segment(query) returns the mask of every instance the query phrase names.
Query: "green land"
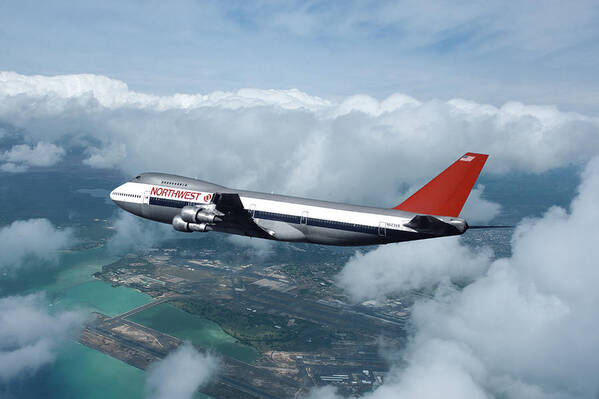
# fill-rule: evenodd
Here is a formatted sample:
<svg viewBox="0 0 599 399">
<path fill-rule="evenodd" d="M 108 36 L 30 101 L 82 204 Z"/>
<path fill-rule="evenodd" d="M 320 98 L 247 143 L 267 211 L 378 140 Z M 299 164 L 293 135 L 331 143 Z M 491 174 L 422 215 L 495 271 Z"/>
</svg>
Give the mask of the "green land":
<svg viewBox="0 0 599 399">
<path fill-rule="evenodd" d="M 222 354 L 250 364 L 259 357 L 258 351 L 250 346 L 242 344 L 236 339 L 221 329 L 218 324 L 194 314 L 191 314 L 167 303 L 164 303 L 129 317 L 129 319 L 135 322 L 184 340 L 189 340 L 195 345 L 211 349 Z"/>
<path fill-rule="evenodd" d="M 189 313 L 212 321 L 217 324 L 228 334 L 236 338 L 241 342 L 254 347 L 261 351 L 277 350 L 284 351 L 311 351 L 323 347 L 329 347 L 333 339 L 332 333 L 315 323 L 299 319 L 291 319 L 281 316 L 262 313 L 254 313 L 245 309 L 233 309 L 202 300 L 196 299 L 174 301 L 173 305 Z"/>
</svg>

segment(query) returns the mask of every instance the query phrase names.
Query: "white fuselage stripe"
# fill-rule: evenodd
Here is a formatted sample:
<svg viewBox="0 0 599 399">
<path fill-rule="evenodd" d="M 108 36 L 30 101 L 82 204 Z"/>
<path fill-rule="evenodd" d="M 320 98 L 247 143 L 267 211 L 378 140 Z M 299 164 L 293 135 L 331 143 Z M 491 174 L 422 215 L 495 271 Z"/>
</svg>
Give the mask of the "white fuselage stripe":
<svg viewBox="0 0 599 399">
<path fill-rule="evenodd" d="M 397 217 L 375 213 L 359 212 L 280 201 L 255 198 L 248 196 L 240 196 L 244 208 L 249 211 L 258 211 L 269 212 L 300 217 L 314 218 L 374 227 L 378 227 L 383 223 L 386 228 L 411 232 L 415 230 L 403 226 L 411 220 L 405 217 Z M 147 198 L 153 187 L 162 187 L 174 190 L 185 190 L 185 188 L 178 188 L 174 187 L 131 182 L 126 182 L 111 194 L 111 199 L 118 201 L 140 204 L 144 204 L 144 193 Z M 202 200 L 204 195 L 213 193 L 200 192 L 192 190 L 187 191 L 201 193 L 200 201 L 187 201 L 193 204 L 201 205 L 207 203 Z M 152 197 L 185 201 L 185 199 L 166 195 L 162 196 L 153 195 Z"/>
</svg>

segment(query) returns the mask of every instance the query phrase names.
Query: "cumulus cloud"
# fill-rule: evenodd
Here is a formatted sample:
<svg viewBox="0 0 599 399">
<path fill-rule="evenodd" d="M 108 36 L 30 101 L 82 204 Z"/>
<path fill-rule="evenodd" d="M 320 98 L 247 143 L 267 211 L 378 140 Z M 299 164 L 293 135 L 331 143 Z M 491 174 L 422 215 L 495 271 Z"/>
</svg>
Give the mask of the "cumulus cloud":
<svg viewBox="0 0 599 399">
<path fill-rule="evenodd" d="M 58 251 L 69 247 L 74 242 L 72 229 L 60 229 L 53 226 L 51 222 L 46 219 L 28 219 L 15 221 L 9 225 L 0 227 L 0 252 L 2 255 L 0 258 L 0 271 L 7 272 L 15 271 L 21 267 L 27 259 L 31 258 L 40 259 L 46 261 L 55 262 L 58 258 Z"/>
<path fill-rule="evenodd" d="M 65 100 L 74 99 L 89 100 L 103 107 L 112 109 L 125 108 L 147 108 L 162 111 L 173 109 L 188 109 L 217 106 L 233 109 L 248 107 L 275 105 L 284 109 L 296 109 L 300 108 L 315 109 L 329 105 L 328 101 L 314 96 L 310 96 L 296 89 L 284 90 L 241 89 L 236 92 L 217 91 L 207 95 L 197 94 L 177 94 L 170 96 L 160 96 L 136 92 L 129 89 L 126 83 L 103 76 L 88 74 L 50 76 L 28 76 L 5 71 L 0 73 L 0 86 L 2 86 L 2 94 L 12 97 L 17 96 L 52 98 Z"/>
<path fill-rule="evenodd" d="M 109 168 L 118 167 L 121 162 L 126 159 L 126 146 L 123 144 L 114 144 L 101 148 L 92 147 L 88 148 L 89 157 L 83 160 L 83 163 L 95 168 Z"/>
<path fill-rule="evenodd" d="M 426 240 L 385 245 L 365 254 L 358 252 L 351 258 L 337 277 L 337 284 L 344 289 L 351 298 L 356 301 L 372 298 L 380 298 L 394 293 L 398 293 L 413 289 L 430 288 L 441 282 L 470 280 L 481 275 L 490 264 L 492 253 L 489 249 L 483 249 L 473 250 L 461 245 L 457 237 Z"/>
<path fill-rule="evenodd" d="M 398 92 L 380 101 L 366 95 L 350 96 L 337 102 L 329 101 L 294 90 L 269 90 L 243 89 L 236 92 L 216 92 L 208 94 L 160 96 L 130 91 L 125 83 L 96 75 L 28 76 L 5 72 L 0 74 L 0 122 L 18 128 L 29 142 L 62 140 L 64 146 L 84 145 L 89 155 L 85 163 L 94 167 L 115 167 L 133 175 L 143 171 L 167 171 L 201 178 L 234 187 L 278 192 L 389 207 L 395 205 L 405 188 L 428 181 L 467 151 L 491 153 L 484 173 L 501 173 L 509 171 L 541 172 L 573 163 L 582 163 L 599 153 L 599 118 L 561 111 L 554 107 L 509 102 L 499 107 L 459 99 L 421 101 Z"/>
<path fill-rule="evenodd" d="M 152 364 L 148 369 L 146 373 L 146 390 L 148 399 L 191 399 L 196 391 L 202 386 L 208 383 L 213 376 L 217 373 L 219 366 L 219 362 L 217 358 L 209 354 L 200 353 L 188 342 L 186 342 L 162 360 Z"/>
<path fill-rule="evenodd" d="M 418 398 L 422 397 L 477 398 L 501 397 L 518 398 L 588 398 L 597 396 L 599 389 L 596 376 L 599 372 L 599 341 L 595 338 L 599 326 L 599 311 L 596 305 L 599 300 L 599 271 L 596 260 L 599 256 L 595 227 L 599 221 L 599 211 L 595 203 L 599 195 L 599 157 L 589 163 L 584 172 L 578 194 L 568 210 L 553 206 L 542 218 L 525 220 L 517 228 L 513 237 L 511 257 L 494 260 L 486 272 L 462 290 L 442 283 L 433 299 L 416 302 L 411 313 L 415 332 L 403 356 L 403 365 L 394 367 L 383 386 L 365 397 L 370 398 Z M 456 265 L 470 258 L 470 249 L 454 250 L 441 254 L 452 257 Z M 330 389 L 312 392 L 316 397 L 335 398 L 335 392 Z M 378 267 L 378 250 L 373 253 L 370 263 L 361 265 L 365 269 Z M 373 284 L 377 288 L 380 281 L 363 278 L 364 285 Z M 376 291 L 362 287 L 359 291 L 371 295 Z M 445 280 L 433 272 L 431 279 Z M 394 250 L 399 256 L 403 253 L 398 245 Z M 350 271 L 355 258 L 345 267 Z M 398 269 L 403 266 L 400 258 Z"/>
<path fill-rule="evenodd" d="M 27 165 L 23 164 L 17 164 L 10 162 L 6 162 L 8 163 L 4 163 L 0 164 L 0 171 L 11 173 L 21 173 L 26 171 L 29 169 Z"/>
<path fill-rule="evenodd" d="M 48 305 L 43 295 L 39 294 L 0 298 L 0 383 L 7 383 L 13 379 L 34 374 L 39 368 L 53 362 L 63 340 L 72 335 L 80 328 L 86 317 L 82 312 L 63 312 L 51 315 L 48 311 Z"/>
<path fill-rule="evenodd" d="M 53 144 L 40 141 L 35 146 L 31 146 L 24 144 L 14 146 L 9 150 L 0 155 L 0 161 L 4 161 L 0 166 L 1 171 L 14 173 L 26 171 L 29 167 L 34 166 L 44 167 L 51 166 L 59 162 L 65 154 L 65 150 L 62 148 Z"/>
<path fill-rule="evenodd" d="M 464 218 L 472 225 L 486 223 L 492 220 L 501 213 L 501 205 L 497 203 L 482 198 L 485 187 L 484 185 L 478 185 L 471 192 L 460 214 L 460 216 Z"/>
<path fill-rule="evenodd" d="M 148 248 L 158 243 L 163 240 L 176 237 L 175 232 L 171 225 L 157 223 L 145 220 L 124 211 L 119 211 L 112 224 L 115 234 L 111 237 L 107 243 L 107 247 L 110 251 L 117 252 L 121 252 L 137 248 Z"/>
</svg>

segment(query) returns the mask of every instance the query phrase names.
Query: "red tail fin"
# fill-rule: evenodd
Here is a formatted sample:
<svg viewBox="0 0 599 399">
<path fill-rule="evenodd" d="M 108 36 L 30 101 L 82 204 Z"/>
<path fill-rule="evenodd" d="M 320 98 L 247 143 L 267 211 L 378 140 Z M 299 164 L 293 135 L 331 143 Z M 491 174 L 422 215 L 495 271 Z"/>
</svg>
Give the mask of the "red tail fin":
<svg viewBox="0 0 599 399">
<path fill-rule="evenodd" d="M 473 153 L 467 153 L 410 197 L 402 203 L 394 208 L 400 210 L 422 214 L 457 217 L 459 214 L 470 192 L 489 155 Z"/>
</svg>

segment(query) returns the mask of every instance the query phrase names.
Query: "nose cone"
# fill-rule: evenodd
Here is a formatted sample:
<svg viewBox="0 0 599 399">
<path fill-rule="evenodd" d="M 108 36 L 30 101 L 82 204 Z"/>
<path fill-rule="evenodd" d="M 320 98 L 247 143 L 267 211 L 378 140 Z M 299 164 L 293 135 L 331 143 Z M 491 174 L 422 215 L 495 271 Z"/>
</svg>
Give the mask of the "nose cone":
<svg viewBox="0 0 599 399">
<path fill-rule="evenodd" d="M 126 183 L 114 189 L 110 194 L 110 199 L 118 206 L 122 209 L 135 215 L 141 215 L 141 195 L 138 194 L 135 187 L 130 184 L 132 183 Z"/>
<path fill-rule="evenodd" d="M 115 189 L 110 192 L 110 199 L 114 202 L 116 203 L 115 196 L 115 192 L 118 190 L 116 189 Z"/>
<path fill-rule="evenodd" d="M 125 206 L 124 205 L 124 197 L 118 194 L 123 192 L 124 185 L 121 185 L 116 188 L 110 192 L 110 198 L 115 204 L 121 208 L 126 210 Z"/>
</svg>

